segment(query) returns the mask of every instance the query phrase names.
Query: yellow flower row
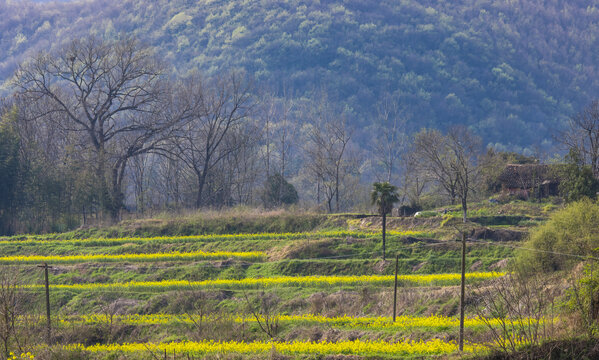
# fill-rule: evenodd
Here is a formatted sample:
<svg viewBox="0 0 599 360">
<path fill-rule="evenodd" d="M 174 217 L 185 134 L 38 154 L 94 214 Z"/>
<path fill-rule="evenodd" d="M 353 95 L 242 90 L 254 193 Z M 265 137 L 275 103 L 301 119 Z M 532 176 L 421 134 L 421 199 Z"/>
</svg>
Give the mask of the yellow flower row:
<svg viewBox="0 0 599 360">
<path fill-rule="evenodd" d="M 459 319 L 445 316 L 435 315 L 426 317 L 404 316 L 397 317 L 394 323 L 390 317 L 353 317 L 347 316 L 331 317 L 309 314 L 302 315 L 279 315 L 275 318 L 280 322 L 294 323 L 298 322 L 323 324 L 334 326 L 353 328 L 383 329 L 388 328 L 396 329 L 407 328 L 443 328 L 459 326 Z M 160 325 L 172 323 L 193 323 L 198 320 L 187 315 L 156 314 L 144 315 L 135 314 L 131 315 L 117 315 L 110 317 L 103 314 L 92 314 L 69 319 L 61 319 L 61 323 L 67 325 L 72 323 L 101 324 L 110 323 L 111 321 L 131 325 Z M 478 318 L 469 318 L 465 320 L 465 327 L 473 328 L 487 325 L 484 321 Z M 237 316 L 230 320 L 240 323 L 251 323 L 256 322 L 256 317 L 241 317 Z M 496 325 L 500 324 L 500 319 L 491 319 L 491 324 Z M 203 317 L 204 321 L 210 321 L 211 317 Z"/>
<path fill-rule="evenodd" d="M 80 350 L 88 352 L 112 352 L 135 353 L 153 351 L 161 353 L 184 353 L 196 355 L 211 353 L 238 353 L 245 354 L 270 352 L 274 349 L 282 354 L 340 354 L 369 355 L 373 354 L 382 355 L 410 355 L 414 354 L 433 355 L 448 354 L 457 351 L 457 345 L 452 342 L 447 342 L 437 339 L 426 341 L 407 341 L 392 343 L 381 341 L 358 340 L 352 341 L 326 342 L 248 342 L 218 342 L 210 341 L 192 342 L 150 343 L 100 344 L 86 347 L 80 344 L 67 345 L 63 348 L 70 350 Z M 466 352 L 475 352 L 481 350 L 482 346 L 467 344 L 463 347 Z"/>
<path fill-rule="evenodd" d="M 103 238 L 65 239 L 55 239 L 33 238 L 22 240 L 0 240 L 0 245 L 7 244 L 18 244 L 22 245 L 33 244 L 62 243 L 104 245 L 127 243 L 152 242 L 168 243 L 177 242 L 204 241 L 255 240 L 290 240 L 312 238 L 322 238 L 349 237 L 366 238 L 376 236 L 380 234 L 379 232 L 361 231 L 326 231 L 322 232 L 279 233 L 234 234 L 218 234 L 202 235 L 180 236 L 171 236 L 149 237 L 145 238 L 139 237 Z M 388 231 L 387 234 L 394 236 L 426 236 L 426 233 L 419 231 Z"/>
<path fill-rule="evenodd" d="M 208 259 L 225 259 L 229 258 L 252 259 L 265 259 L 266 253 L 257 251 L 251 252 L 233 252 L 223 251 L 211 252 L 197 251 L 195 252 L 146 253 L 136 254 L 96 254 L 74 255 L 60 255 L 44 256 L 40 255 L 20 256 L 10 256 L 0 257 L 0 264 L 11 263 L 38 263 L 42 262 L 57 263 L 92 262 L 138 261 L 166 261 L 171 260 L 178 261 Z"/>
<path fill-rule="evenodd" d="M 24 353 L 20 353 L 19 357 L 12 352 L 10 352 L 8 357 L 7 360 L 34 360 L 35 358 L 33 354 L 29 352 Z"/>
<path fill-rule="evenodd" d="M 198 281 L 172 280 L 139 282 L 135 281 L 120 283 L 59 284 L 50 286 L 59 289 L 86 290 L 99 290 L 113 288 L 129 290 L 136 289 L 173 289 L 195 287 L 209 287 L 242 288 L 261 286 L 291 285 L 296 286 L 323 286 L 365 284 L 391 285 L 394 279 L 393 275 L 363 275 L 359 276 L 285 276 L 264 278 L 222 279 Z M 446 285 L 457 284 L 460 279 L 460 274 L 424 274 L 422 275 L 401 275 L 397 277 L 400 281 L 418 285 Z M 491 272 L 475 272 L 466 274 L 467 278 L 473 280 L 480 280 L 499 277 L 505 273 Z M 43 285 L 28 285 L 32 288 L 40 287 Z"/>
</svg>

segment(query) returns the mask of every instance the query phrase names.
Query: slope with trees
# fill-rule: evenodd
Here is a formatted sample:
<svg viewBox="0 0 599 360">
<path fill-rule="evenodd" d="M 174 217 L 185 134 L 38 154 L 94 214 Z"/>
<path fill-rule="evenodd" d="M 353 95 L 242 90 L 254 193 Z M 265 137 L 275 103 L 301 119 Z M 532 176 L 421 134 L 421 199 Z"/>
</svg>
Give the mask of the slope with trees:
<svg viewBox="0 0 599 360">
<path fill-rule="evenodd" d="M 182 76 L 198 68 L 211 76 L 226 68 L 243 68 L 261 83 L 276 89 L 291 88 L 296 97 L 312 96 L 315 88 L 326 87 L 334 101 L 348 106 L 355 115 L 351 121 L 362 126 L 372 125 L 373 105 L 386 94 L 395 94 L 408 124 L 443 128 L 456 122 L 472 126 L 483 138 L 501 150 L 510 149 L 520 151 L 533 145 L 548 145 L 550 132 L 563 125 L 572 113 L 586 104 L 598 90 L 596 44 L 599 10 L 583 1 L 485 1 L 463 0 L 456 2 L 414 1 L 365 3 L 361 1 L 250 1 L 160 2 L 91 0 L 83 2 L 64 3 L 0 2 L 0 31 L 0 78 L 8 79 L 19 63 L 33 51 L 58 46 L 70 37 L 91 33 L 108 38 L 118 37 L 120 33 L 136 34 L 174 65 L 173 72 Z M 363 144 L 368 136 L 363 135 L 359 142 Z"/>
</svg>

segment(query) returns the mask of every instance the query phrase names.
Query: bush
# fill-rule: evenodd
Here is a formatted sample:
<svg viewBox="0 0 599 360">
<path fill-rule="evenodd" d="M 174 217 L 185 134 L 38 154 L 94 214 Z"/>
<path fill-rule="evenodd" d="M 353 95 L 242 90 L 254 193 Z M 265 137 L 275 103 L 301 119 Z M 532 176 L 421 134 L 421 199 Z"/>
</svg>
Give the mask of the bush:
<svg viewBox="0 0 599 360">
<path fill-rule="evenodd" d="M 567 202 L 576 201 L 586 197 L 594 199 L 599 188 L 599 182 L 595 177 L 590 166 L 584 164 L 582 157 L 577 151 L 571 149 L 569 154 L 566 157 L 567 164 L 561 169 L 560 174 L 561 181 L 559 187 L 560 194 Z"/>
<path fill-rule="evenodd" d="M 293 185 L 286 181 L 284 177 L 278 174 L 276 174 L 268 177 L 264 187 L 264 192 L 262 198 L 265 207 L 277 207 L 283 205 L 287 205 L 296 204 L 299 199 L 298 194 Z"/>
<path fill-rule="evenodd" d="M 517 263 L 527 269 L 542 271 L 567 269 L 576 263 L 580 262 L 581 258 L 563 255 L 564 254 L 574 254 L 582 257 L 591 255 L 593 250 L 599 247 L 599 238 L 596 233 L 599 228 L 599 205 L 588 198 L 572 203 L 565 208 L 552 214 L 547 222 L 533 230 L 527 243 L 524 247 L 542 251 L 521 250 L 517 254 Z"/>
<path fill-rule="evenodd" d="M 599 276 L 593 268 L 595 264 L 593 264 L 594 260 L 590 260 L 583 268 L 582 271 L 573 271 L 571 275 L 570 285 L 566 292 L 565 308 L 568 313 L 568 318 L 574 323 L 576 330 L 580 333 L 585 333 L 590 338 L 596 337 L 599 333 L 599 298 Z"/>
</svg>

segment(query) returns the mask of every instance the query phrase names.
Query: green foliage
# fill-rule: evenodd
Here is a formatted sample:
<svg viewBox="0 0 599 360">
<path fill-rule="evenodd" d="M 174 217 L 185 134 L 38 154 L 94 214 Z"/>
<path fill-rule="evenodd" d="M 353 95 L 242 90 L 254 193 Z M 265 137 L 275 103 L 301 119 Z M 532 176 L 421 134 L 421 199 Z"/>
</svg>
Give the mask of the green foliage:
<svg viewBox="0 0 599 360">
<path fill-rule="evenodd" d="M 537 251 L 522 250 L 518 253 L 517 263 L 525 269 L 540 271 L 549 271 L 566 269 L 579 262 L 583 258 L 592 254 L 593 249 L 599 248 L 599 204 L 588 199 L 585 199 L 571 203 L 567 207 L 552 214 L 547 222 L 533 229 L 529 239 L 523 248 L 531 248 Z M 580 257 L 567 256 L 562 254 L 572 254 Z"/>
<path fill-rule="evenodd" d="M 566 292 L 566 300 L 564 304 L 567 310 L 575 316 L 576 324 L 583 333 L 585 332 L 591 338 L 599 335 L 599 322 L 596 321 L 599 319 L 599 270 L 595 260 L 590 260 L 584 267 L 581 277 L 573 279 L 573 283 Z"/>
<path fill-rule="evenodd" d="M 81 162 L 58 161 L 53 153 L 49 153 L 44 146 L 36 141 L 28 141 L 20 138 L 19 133 L 23 127 L 18 109 L 13 108 L 0 115 L 0 236 L 15 233 L 64 232 L 80 226 L 80 211 L 90 213 L 89 207 L 97 203 L 97 177 L 91 173 L 89 166 Z M 80 150 L 65 149 L 70 155 Z"/>
<path fill-rule="evenodd" d="M 289 205 L 296 204 L 299 199 L 298 194 L 294 186 L 288 182 L 287 182 L 285 178 L 279 174 L 275 174 L 270 176 L 269 176 L 264 186 L 264 191 L 262 198 L 265 207 L 269 208 L 284 205 Z"/>
<path fill-rule="evenodd" d="M 14 108 L 5 114 L 0 114 L 0 210 L 0 234 L 5 234 L 10 232 L 10 216 L 14 206 L 13 202 L 19 181 L 19 149 L 20 145 L 19 136 L 16 130 L 16 124 L 17 110 Z"/>
<path fill-rule="evenodd" d="M 568 202 L 576 201 L 585 197 L 593 199 L 596 198 L 596 194 L 599 189 L 599 182 L 593 175 L 591 167 L 587 165 L 585 165 L 581 156 L 575 149 L 570 149 L 569 153 L 566 157 L 566 165 L 558 169 L 558 172 L 561 179 L 559 189 L 561 196 Z"/>
<path fill-rule="evenodd" d="M 371 194 L 371 202 L 373 205 L 377 205 L 379 214 L 381 215 L 385 215 L 391 212 L 394 204 L 399 201 L 399 196 L 397 192 L 397 187 L 392 185 L 388 182 L 378 183 L 380 182 L 374 182 Z"/>
</svg>

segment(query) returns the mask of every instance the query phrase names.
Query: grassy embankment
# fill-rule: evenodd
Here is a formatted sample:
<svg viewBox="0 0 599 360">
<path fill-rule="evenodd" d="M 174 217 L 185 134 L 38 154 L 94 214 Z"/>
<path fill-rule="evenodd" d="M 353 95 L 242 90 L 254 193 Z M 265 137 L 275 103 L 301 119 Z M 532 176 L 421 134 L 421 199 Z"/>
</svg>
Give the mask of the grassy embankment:
<svg viewBox="0 0 599 360">
<path fill-rule="evenodd" d="M 56 323 L 56 338 L 64 343 L 105 344 L 146 341 L 165 343 L 172 341 L 230 341 L 241 337 L 246 341 L 263 341 L 269 338 L 257 321 L 249 321 L 255 314 L 276 320 L 276 339 L 283 341 L 350 341 L 355 339 L 391 341 L 443 339 L 451 344 L 457 330 L 454 318 L 444 326 L 423 325 L 423 319 L 434 314 L 455 317 L 458 307 L 456 280 L 442 282 L 414 281 L 401 277 L 397 313 L 410 317 L 425 316 L 409 325 L 375 327 L 359 321 L 366 316 L 377 320 L 391 315 L 392 293 L 392 277 L 380 278 L 393 273 L 395 263 L 382 260 L 380 234 L 376 233 L 378 218 L 355 215 L 333 215 L 293 214 L 283 213 L 210 215 L 205 218 L 195 215 L 181 219 L 131 220 L 114 227 L 78 230 L 73 233 L 14 237 L 0 241 L 3 266 L 15 270 L 23 284 L 41 284 L 41 275 L 31 256 L 53 256 L 45 259 L 53 266 L 51 276 L 51 300 Z M 422 219 L 390 219 L 392 231 L 388 239 L 387 254 L 400 256 L 399 273 L 408 276 L 459 272 L 459 244 L 453 240 L 455 233 L 448 215 Z M 512 253 L 509 242 L 496 247 L 485 243 L 473 243 L 468 247 L 467 265 L 470 272 L 500 270 Z M 487 222 L 495 217 L 499 228 L 506 228 L 504 209 L 495 205 L 472 210 Z M 165 324 L 128 322 L 126 317 L 158 314 L 183 317 L 190 321 L 170 321 Z M 212 282 L 213 286 L 148 286 L 124 287 L 116 284 L 130 282 L 165 282 L 173 281 Z M 508 229 L 523 230 L 545 215 L 538 205 L 532 215 L 522 214 Z M 306 321 L 300 317 L 313 315 L 331 317 L 348 316 L 355 320 L 341 325 L 325 321 Z M 111 321 L 93 323 L 68 320 L 94 313 L 106 316 Z M 34 309 L 41 310 L 41 289 L 37 286 L 27 289 Z M 470 324 L 467 329 L 470 339 L 484 340 L 484 327 Z M 227 252 L 243 253 L 251 251 L 261 253 L 250 257 L 222 255 Z M 340 276 L 354 277 L 352 281 L 321 281 L 326 276 L 336 279 Z M 380 280 L 366 281 L 361 275 L 370 275 Z M 222 254 L 218 259 L 204 256 L 216 252 Z M 373 355 L 373 351 L 357 351 L 358 355 Z M 265 285 L 269 278 L 277 279 L 275 285 Z M 292 280 L 280 281 L 282 276 L 293 276 Z M 378 355 L 389 356 L 382 347 Z M 204 255 L 177 256 L 172 254 L 200 254 Z M 103 358 L 105 350 L 93 356 Z"/>
</svg>

